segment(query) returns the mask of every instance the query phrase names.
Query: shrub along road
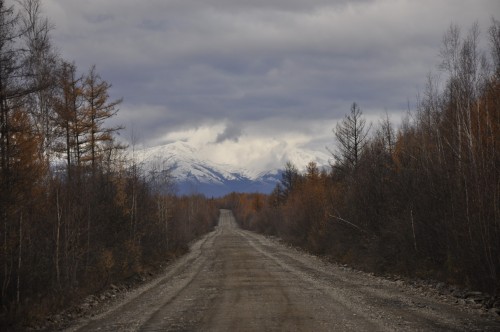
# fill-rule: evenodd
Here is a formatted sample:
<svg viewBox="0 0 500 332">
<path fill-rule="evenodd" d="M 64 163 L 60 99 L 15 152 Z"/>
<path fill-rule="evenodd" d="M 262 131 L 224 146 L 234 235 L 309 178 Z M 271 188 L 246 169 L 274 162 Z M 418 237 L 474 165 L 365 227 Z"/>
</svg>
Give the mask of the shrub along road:
<svg viewBox="0 0 500 332">
<path fill-rule="evenodd" d="M 80 320 L 67 331 L 183 331 L 187 330 L 218 331 L 383 331 L 445 330 L 449 331 L 500 330 L 500 321 L 491 316 L 481 316 L 461 305 L 456 305 L 425 296 L 394 282 L 327 263 L 317 258 L 290 248 L 274 240 L 238 228 L 231 211 L 221 210 L 219 224 L 215 230 L 192 245 L 190 253 L 171 265 L 164 274 L 147 284 L 128 294 L 112 307 L 97 316 Z"/>
</svg>

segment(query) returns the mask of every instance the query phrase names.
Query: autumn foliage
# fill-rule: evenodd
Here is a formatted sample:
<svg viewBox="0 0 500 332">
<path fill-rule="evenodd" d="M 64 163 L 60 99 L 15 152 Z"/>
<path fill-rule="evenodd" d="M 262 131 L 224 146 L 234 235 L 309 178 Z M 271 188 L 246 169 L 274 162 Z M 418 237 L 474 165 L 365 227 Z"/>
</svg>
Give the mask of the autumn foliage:
<svg viewBox="0 0 500 332">
<path fill-rule="evenodd" d="M 213 202 L 199 196 L 175 197 L 168 169 L 160 165 L 145 169 L 126 153 L 115 137 L 120 127 L 109 127 L 106 121 L 117 114 L 121 99 L 111 100 L 109 94 L 111 85 L 101 78 L 95 67 L 80 75 L 76 66 L 56 56 L 50 41 L 50 24 L 40 14 L 40 0 L 22 0 L 14 8 L 0 0 L 0 295 L 0 330 L 9 329 L 57 310 L 65 307 L 89 294 L 97 292 L 110 285 L 156 269 L 170 259 L 187 250 L 189 241 L 213 228 L 218 213 Z"/>
<path fill-rule="evenodd" d="M 259 197 L 259 208 L 254 207 L 253 196 L 239 197 L 236 214 L 243 227 L 278 236 L 289 242 L 318 254 L 323 254 L 337 261 L 380 273 L 395 273 L 437 279 L 498 294 L 500 268 L 500 23 L 494 19 L 489 32 L 491 51 L 489 56 L 478 49 L 479 41 L 478 26 L 473 26 L 464 37 L 456 26 L 452 26 L 443 39 L 440 67 L 447 78 L 442 88 L 431 74 L 425 90 L 418 100 L 418 107 L 407 115 L 397 131 L 386 116 L 373 128 L 369 136 L 358 105 L 353 104 L 351 111 L 335 130 L 339 145 L 332 153 L 333 161 L 330 169 L 321 170 L 312 162 L 305 172 L 300 172 L 291 164 L 286 164 L 282 182 L 267 199 Z"/>
</svg>

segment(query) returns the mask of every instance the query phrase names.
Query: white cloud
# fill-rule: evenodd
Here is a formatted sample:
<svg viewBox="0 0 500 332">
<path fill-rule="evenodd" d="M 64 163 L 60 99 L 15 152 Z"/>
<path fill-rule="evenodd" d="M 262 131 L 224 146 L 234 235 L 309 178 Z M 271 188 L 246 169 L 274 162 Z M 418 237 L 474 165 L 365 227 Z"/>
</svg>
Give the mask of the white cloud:
<svg viewBox="0 0 500 332">
<path fill-rule="evenodd" d="M 200 157 L 221 164 L 228 164 L 261 171 L 281 167 L 286 163 L 288 155 L 296 151 L 298 147 L 304 147 L 316 141 L 332 140 L 331 125 L 317 122 L 309 124 L 317 130 L 313 133 L 303 133 L 297 130 L 286 132 L 273 130 L 273 126 L 268 123 L 254 123 L 247 126 L 245 132 L 238 132 L 238 140 L 230 139 L 219 141 L 219 137 L 232 128 L 232 123 L 207 125 L 170 132 L 162 137 L 156 144 L 162 144 L 179 141 L 183 141 L 194 147 L 198 152 Z M 326 152 L 326 146 L 315 146 L 316 149 Z"/>
<path fill-rule="evenodd" d="M 223 132 L 225 127 L 224 124 L 218 124 L 214 125 L 204 125 L 199 127 L 176 131 L 170 132 L 162 137 L 162 141 L 165 142 L 183 141 L 197 147 L 201 147 L 214 142 L 219 134 Z"/>
</svg>

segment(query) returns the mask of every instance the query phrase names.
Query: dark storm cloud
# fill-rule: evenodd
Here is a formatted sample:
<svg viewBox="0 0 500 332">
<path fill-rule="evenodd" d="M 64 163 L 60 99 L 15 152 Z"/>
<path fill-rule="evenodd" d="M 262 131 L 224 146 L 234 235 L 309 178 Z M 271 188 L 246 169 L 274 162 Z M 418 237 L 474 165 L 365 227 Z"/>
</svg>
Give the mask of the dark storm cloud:
<svg viewBox="0 0 500 332">
<path fill-rule="evenodd" d="M 242 129 L 238 127 L 231 124 L 232 125 L 227 125 L 223 132 L 217 135 L 215 143 L 221 143 L 225 141 L 231 141 L 238 142 L 240 137 L 242 134 Z"/>
<path fill-rule="evenodd" d="M 82 71 L 95 63 L 102 77 L 113 84 L 113 95 L 124 98 L 118 121 L 128 126 L 131 122 L 144 135 L 145 140 L 155 140 L 169 132 L 219 123 L 228 124 L 224 130 L 215 134 L 215 142 L 234 140 L 244 133 L 259 133 L 258 128 L 270 127 L 276 137 L 292 130 L 310 135 L 311 140 L 321 139 L 319 130 L 310 130 L 317 123 L 329 128 L 348 111 L 352 101 L 358 102 L 366 114 L 375 116 L 384 110 L 391 112 L 404 112 L 409 99 L 413 98 L 424 85 L 427 72 L 435 69 L 442 35 L 452 21 L 466 29 L 477 20 L 485 31 L 493 13 L 499 12 L 499 2 L 495 0 L 469 1 L 402 1 L 260 0 L 256 1 L 218 0 L 105 0 L 48 0 L 44 2 L 47 15 L 55 24 L 54 39 L 64 57 L 76 61 Z"/>
</svg>

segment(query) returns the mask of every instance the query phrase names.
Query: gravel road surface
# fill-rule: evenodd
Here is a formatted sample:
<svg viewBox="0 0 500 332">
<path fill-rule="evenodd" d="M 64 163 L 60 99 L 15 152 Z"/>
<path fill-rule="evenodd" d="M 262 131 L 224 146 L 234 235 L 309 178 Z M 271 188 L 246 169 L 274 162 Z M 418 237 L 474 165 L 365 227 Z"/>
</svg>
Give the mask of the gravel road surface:
<svg viewBox="0 0 500 332">
<path fill-rule="evenodd" d="M 222 209 L 219 223 L 215 230 L 192 245 L 190 252 L 170 266 L 166 272 L 151 282 L 131 292 L 104 312 L 94 317 L 82 319 L 67 331 L 477 331 L 500 331 L 500 321 L 489 317 L 483 317 L 458 305 L 451 304 L 418 294 L 394 282 L 327 263 L 318 258 L 288 247 L 275 240 L 238 228 L 230 211 Z"/>
</svg>

